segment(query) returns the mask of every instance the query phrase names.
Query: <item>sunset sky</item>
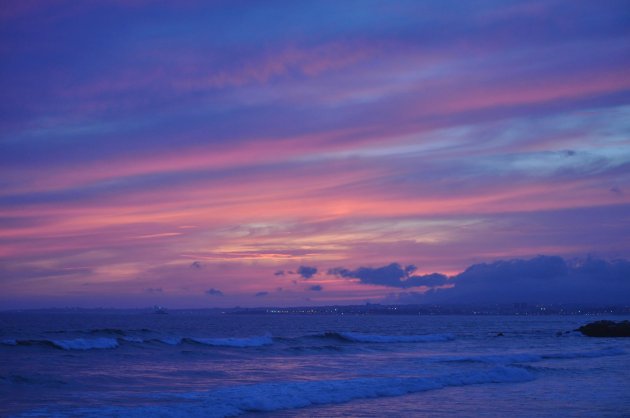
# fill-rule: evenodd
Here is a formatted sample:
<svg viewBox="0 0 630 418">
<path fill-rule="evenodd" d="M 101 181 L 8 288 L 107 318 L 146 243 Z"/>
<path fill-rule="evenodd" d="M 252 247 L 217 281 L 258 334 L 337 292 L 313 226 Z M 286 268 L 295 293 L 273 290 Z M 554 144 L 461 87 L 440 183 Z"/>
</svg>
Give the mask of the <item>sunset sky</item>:
<svg viewBox="0 0 630 418">
<path fill-rule="evenodd" d="M 200 1 L 102 0 L 98 2 L 7 0 L 0 7 L 0 308 L 67 306 L 143 307 L 158 304 L 170 307 L 206 307 L 420 302 L 427 300 L 425 293 L 447 295 L 477 271 L 505 271 L 524 280 L 519 286 L 501 286 L 521 292 L 521 285 L 545 277 L 564 277 L 553 286 L 570 291 L 572 276 L 597 280 L 576 290 L 586 302 L 593 289 L 620 291 L 607 282 L 623 283 L 629 291 L 630 225 L 630 6 L 627 1 L 542 0 L 538 1 Z"/>
</svg>

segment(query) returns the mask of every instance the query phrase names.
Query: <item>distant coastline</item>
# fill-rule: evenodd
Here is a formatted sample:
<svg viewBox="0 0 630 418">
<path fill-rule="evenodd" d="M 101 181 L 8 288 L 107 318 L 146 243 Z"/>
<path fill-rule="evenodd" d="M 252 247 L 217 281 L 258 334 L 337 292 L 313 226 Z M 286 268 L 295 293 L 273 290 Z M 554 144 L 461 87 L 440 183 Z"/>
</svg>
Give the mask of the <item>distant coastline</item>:
<svg viewBox="0 0 630 418">
<path fill-rule="evenodd" d="M 487 305 L 444 304 L 438 305 L 415 304 L 401 305 L 389 305 L 368 303 L 359 305 L 298 306 L 294 307 L 262 307 L 244 308 L 240 307 L 226 308 L 182 308 L 168 309 L 168 313 L 180 313 L 205 311 L 210 313 L 244 315 L 250 314 L 255 315 L 503 315 L 526 316 L 555 315 L 630 315 L 630 305 L 605 306 L 595 305 L 561 304 L 534 304 L 522 303 Z M 4 313 L 13 312 L 96 312 L 125 314 L 126 313 L 155 313 L 155 307 L 137 308 L 107 308 L 57 307 L 55 308 L 21 309 L 10 309 L 0 311 Z"/>
</svg>

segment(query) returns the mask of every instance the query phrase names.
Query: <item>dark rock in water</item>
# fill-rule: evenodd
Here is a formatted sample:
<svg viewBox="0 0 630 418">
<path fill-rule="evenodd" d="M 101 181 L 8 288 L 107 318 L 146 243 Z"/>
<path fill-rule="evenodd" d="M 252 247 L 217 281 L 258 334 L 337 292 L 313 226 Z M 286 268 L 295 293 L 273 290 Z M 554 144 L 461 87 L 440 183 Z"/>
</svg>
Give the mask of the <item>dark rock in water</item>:
<svg viewBox="0 0 630 418">
<path fill-rule="evenodd" d="M 497 333 L 496 337 L 497 335 L 497 337 L 500 336 L 504 336 L 504 333 L 502 332 L 498 332 L 500 333 Z"/>
<path fill-rule="evenodd" d="M 579 331 L 586 336 L 595 337 L 630 337 L 630 321 L 627 320 L 618 322 L 607 320 L 601 320 L 584 325 L 577 329 Z"/>
</svg>

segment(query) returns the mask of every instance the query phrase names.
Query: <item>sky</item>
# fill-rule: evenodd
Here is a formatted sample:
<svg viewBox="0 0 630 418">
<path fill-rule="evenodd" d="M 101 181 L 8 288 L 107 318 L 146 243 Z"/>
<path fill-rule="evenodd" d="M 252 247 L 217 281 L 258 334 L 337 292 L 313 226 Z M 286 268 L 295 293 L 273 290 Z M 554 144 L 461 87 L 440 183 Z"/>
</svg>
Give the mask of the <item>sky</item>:
<svg viewBox="0 0 630 418">
<path fill-rule="evenodd" d="M 286 306 L 377 303 L 570 302 L 627 303 L 630 292 L 630 41 L 630 7 L 627 1 L 540 0 L 412 1 L 202 1 L 102 0 L 97 2 L 6 0 L 0 6 L 0 308 L 165 306 L 170 307 Z"/>
</svg>

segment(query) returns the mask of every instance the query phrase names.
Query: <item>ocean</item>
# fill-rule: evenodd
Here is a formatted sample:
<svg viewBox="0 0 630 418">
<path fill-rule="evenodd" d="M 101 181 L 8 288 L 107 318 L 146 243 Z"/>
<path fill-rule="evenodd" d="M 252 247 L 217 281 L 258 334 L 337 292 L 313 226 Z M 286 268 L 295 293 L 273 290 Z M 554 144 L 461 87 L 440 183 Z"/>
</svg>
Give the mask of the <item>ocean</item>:
<svg viewBox="0 0 630 418">
<path fill-rule="evenodd" d="M 241 315 L 181 310 L 162 315 L 137 311 L 100 311 L 0 312 L 0 415 L 14 417 L 362 417 L 630 417 L 630 338 L 588 338 L 573 330 L 590 321 L 602 319 L 619 320 L 613 316 L 472 316 L 338 315 Z"/>
</svg>

